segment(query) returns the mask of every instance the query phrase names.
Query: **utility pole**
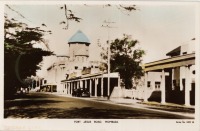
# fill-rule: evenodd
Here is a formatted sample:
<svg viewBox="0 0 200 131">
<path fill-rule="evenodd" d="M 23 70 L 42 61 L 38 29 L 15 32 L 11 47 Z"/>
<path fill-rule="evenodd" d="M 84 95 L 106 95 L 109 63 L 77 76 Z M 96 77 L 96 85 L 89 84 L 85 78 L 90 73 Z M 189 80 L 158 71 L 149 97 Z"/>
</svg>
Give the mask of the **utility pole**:
<svg viewBox="0 0 200 131">
<path fill-rule="evenodd" d="M 108 83 L 107 87 L 107 91 L 108 99 L 110 99 L 110 53 L 111 55 L 110 48 L 110 41 L 109 43 L 110 39 L 110 28 L 116 28 L 111 26 L 110 25 L 116 22 L 107 21 L 105 20 L 103 25 L 101 26 L 107 28 L 108 30 L 108 38 L 107 42 L 108 48 L 108 62 L 107 60 L 108 66 L 108 70 L 107 68 L 108 72 L 107 70 L 108 74 L 108 80 L 107 85 Z"/>
</svg>

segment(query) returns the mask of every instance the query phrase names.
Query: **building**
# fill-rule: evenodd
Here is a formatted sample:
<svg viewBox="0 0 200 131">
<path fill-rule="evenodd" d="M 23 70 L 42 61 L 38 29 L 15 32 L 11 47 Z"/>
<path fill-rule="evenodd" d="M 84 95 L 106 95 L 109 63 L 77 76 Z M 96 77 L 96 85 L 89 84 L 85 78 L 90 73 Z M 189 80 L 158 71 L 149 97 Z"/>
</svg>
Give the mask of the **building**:
<svg viewBox="0 0 200 131">
<path fill-rule="evenodd" d="M 68 42 L 69 48 L 69 56 L 57 56 L 56 60 L 47 70 L 48 73 L 47 78 L 47 84 L 51 83 L 57 85 L 57 92 L 66 94 L 67 95 L 72 95 L 73 91 L 76 89 L 81 88 L 89 91 L 91 95 L 96 97 L 99 96 L 110 96 L 112 91 L 113 91 L 114 87 L 119 87 L 119 78 L 120 78 L 118 73 L 114 73 L 106 74 L 107 70 L 100 69 L 100 66 L 105 65 L 105 64 L 99 61 L 90 61 L 89 58 L 89 47 L 91 43 L 87 37 L 83 32 L 79 30 L 70 38 Z M 110 86 L 108 86 L 108 78 L 110 78 Z"/>
<path fill-rule="evenodd" d="M 191 43 L 180 46 L 171 51 L 166 54 L 169 58 L 147 63 L 144 66 L 145 76 L 144 97 L 144 101 L 158 101 L 162 103 L 168 102 L 170 103 L 185 104 L 186 106 L 195 105 L 195 46 L 193 42 L 192 44 L 193 40 Z"/>
<path fill-rule="evenodd" d="M 70 57 L 70 61 L 66 63 L 67 70 L 66 72 L 67 78 L 62 80 L 63 90 L 64 93 L 68 95 L 72 95 L 73 91 L 76 89 L 81 88 L 86 90 L 90 92 L 91 96 L 96 96 L 94 97 L 101 96 L 109 96 L 114 88 L 119 86 L 119 74 L 117 73 L 113 73 L 109 74 L 110 81 L 110 86 L 108 86 L 107 82 L 108 78 L 108 74 L 105 73 L 108 72 L 104 70 L 100 70 L 100 67 L 103 63 L 99 61 L 89 61 L 89 47 L 91 43 L 90 42 L 86 35 L 84 34 L 80 31 L 79 31 L 73 35 L 69 40 L 68 42 L 69 46 Z"/>
<path fill-rule="evenodd" d="M 46 88 L 46 86 L 54 85 L 54 88 L 56 85 L 56 87 L 55 91 L 57 92 L 61 92 L 63 91 L 59 88 L 61 87 L 60 81 L 63 79 L 65 79 L 66 62 L 69 61 L 69 56 L 63 55 L 57 55 L 55 56 L 51 56 L 52 63 L 47 69 L 47 71 L 46 76 L 44 80 L 45 82 L 41 87 L 41 89 Z"/>
</svg>

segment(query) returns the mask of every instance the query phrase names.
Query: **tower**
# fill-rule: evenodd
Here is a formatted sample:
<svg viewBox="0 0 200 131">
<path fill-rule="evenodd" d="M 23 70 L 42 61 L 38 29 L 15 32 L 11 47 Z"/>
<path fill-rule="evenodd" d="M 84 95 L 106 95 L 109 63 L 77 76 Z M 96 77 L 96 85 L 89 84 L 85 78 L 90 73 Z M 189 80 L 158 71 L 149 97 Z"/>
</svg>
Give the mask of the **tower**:
<svg viewBox="0 0 200 131">
<path fill-rule="evenodd" d="M 80 30 L 78 31 L 70 38 L 68 42 L 69 46 L 69 51 L 70 61 L 82 62 L 86 62 L 88 60 L 89 54 L 89 48 L 90 42 L 86 35 L 81 31 Z"/>
</svg>

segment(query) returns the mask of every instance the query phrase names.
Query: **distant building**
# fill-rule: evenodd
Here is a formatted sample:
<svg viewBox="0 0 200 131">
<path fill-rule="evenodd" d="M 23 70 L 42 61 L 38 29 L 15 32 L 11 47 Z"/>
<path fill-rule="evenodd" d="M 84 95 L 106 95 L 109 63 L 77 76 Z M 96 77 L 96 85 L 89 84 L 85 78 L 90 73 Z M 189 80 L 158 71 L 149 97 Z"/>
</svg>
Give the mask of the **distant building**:
<svg viewBox="0 0 200 131">
<path fill-rule="evenodd" d="M 178 47 L 166 54 L 169 58 L 156 61 L 148 63 L 146 63 L 144 67 L 145 73 L 144 99 L 146 101 L 159 101 L 162 103 L 168 102 L 170 103 L 185 104 L 186 106 L 195 105 L 195 47 L 194 43 L 188 43 L 190 44 L 183 45 Z"/>
<path fill-rule="evenodd" d="M 61 86 L 60 81 L 63 79 L 65 79 L 66 66 L 66 62 L 69 61 L 69 56 L 62 55 L 58 55 L 56 56 L 52 56 L 54 57 L 54 61 L 52 57 L 52 63 L 47 69 L 47 74 L 44 80 L 46 81 L 45 84 L 44 83 L 42 87 L 45 87 L 45 85 L 56 85 L 56 91 L 58 92 L 62 92 L 59 87 Z"/>
</svg>

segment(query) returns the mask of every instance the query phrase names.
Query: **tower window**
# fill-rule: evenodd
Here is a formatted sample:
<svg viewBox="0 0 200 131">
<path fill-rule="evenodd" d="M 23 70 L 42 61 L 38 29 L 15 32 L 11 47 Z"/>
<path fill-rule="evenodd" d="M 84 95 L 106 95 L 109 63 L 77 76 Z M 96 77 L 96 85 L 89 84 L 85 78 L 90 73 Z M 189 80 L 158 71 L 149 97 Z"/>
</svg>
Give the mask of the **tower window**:
<svg viewBox="0 0 200 131">
<path fill-rule="evenodd" d="M 151 83 L 151 81 L 148 81 L 147 83 L 147 87 L 150 87 Z"/>
<path fill-rule="evenodd" d="M 82 62 L 84 62 L 84 57 L 82 57 Z"/>
</svg>

